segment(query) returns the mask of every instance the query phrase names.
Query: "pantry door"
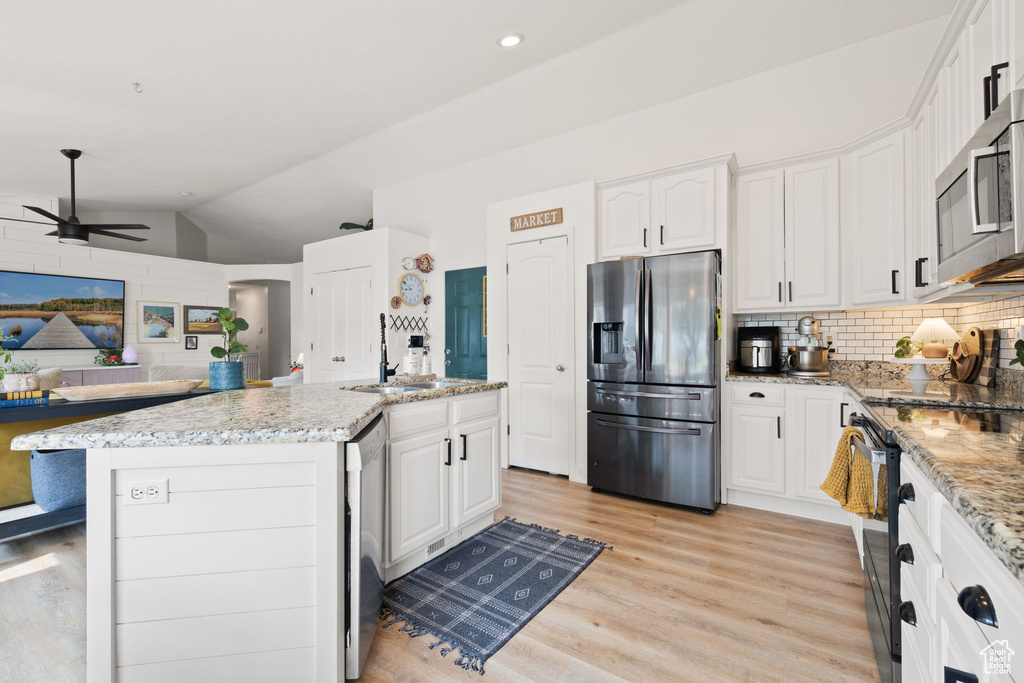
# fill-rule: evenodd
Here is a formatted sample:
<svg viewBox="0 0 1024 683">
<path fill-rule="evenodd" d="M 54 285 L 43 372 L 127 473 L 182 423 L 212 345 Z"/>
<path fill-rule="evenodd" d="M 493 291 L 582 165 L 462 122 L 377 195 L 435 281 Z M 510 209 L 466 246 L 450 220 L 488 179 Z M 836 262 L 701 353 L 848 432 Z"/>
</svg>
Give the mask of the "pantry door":
<svg viewBox="0 0 1024 683">
<path fill-rule="evenodd" d="M 325 382 L 372 377 L 376 374 L 373 359 L 373 334 L 375 321 L 371 307 L 372 267 L 358 268 L 314 274 L 311 291 L 313 299 L 312 348 L 310 352 L 313 362 L 309 369 L 312 382 Z"/>
<path fill-rule="evenodd" d="M 575 423 L 574 416 L 571 310 L 570 299 L 572 273 L 567 237 L 563 236 L 526 243 L 509 245 L 507 250 L 509 419 L 509 464 L 564 475 L 569 471 L 570 434 Z"/>
</svg>

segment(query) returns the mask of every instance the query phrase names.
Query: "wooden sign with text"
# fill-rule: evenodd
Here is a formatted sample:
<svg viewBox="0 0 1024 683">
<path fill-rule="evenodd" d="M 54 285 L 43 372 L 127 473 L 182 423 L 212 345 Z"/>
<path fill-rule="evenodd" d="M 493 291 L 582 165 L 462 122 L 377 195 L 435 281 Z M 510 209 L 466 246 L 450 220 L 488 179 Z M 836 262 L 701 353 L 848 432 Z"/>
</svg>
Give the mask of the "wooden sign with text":
<svg viewBox="0 0 1024 683">
<path fill-rule="evenodd" d="M 510 220 L 510 230 L 514 232 L 522 230 L 560 224 L 563 222 L 563 208 L 556 209 L 512 217 Z"/>
</svg>

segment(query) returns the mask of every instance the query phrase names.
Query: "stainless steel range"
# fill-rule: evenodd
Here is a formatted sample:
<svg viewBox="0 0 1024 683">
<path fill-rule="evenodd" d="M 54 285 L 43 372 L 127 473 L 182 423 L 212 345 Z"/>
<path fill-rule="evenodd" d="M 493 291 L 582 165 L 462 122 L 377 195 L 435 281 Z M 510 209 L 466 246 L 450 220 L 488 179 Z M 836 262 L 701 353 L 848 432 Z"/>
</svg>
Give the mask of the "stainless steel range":
<svg viewBox="0 0 1024 683">
<path fill-rule="evenodd" d="M 720 502 L 720 457 L 717 384 L 719 357 L 717 318 L 720 308 L 720 256 L 711 251 L 593 264 L 588 267 L 588 332 L 589 338 L 588 395 L 588 484 L 594 488 L 699 508 L 711 514 Z"/>
</svg>

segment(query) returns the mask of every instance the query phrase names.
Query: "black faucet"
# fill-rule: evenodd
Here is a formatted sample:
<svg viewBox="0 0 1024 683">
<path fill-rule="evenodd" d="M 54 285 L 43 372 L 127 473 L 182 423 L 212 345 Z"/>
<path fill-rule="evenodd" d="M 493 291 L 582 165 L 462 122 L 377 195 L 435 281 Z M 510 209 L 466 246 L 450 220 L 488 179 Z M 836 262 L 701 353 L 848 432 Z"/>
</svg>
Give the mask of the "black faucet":
<svg viewBox="0 0 1024 683">
<path fill-rule="evenodd" d="M 397 371 L 398 364 L 392 368 L 388 367 L 387 347 L 386 338 L 386 327 L 385 314 L 381 312 L 380 317 L 381 339 L 381 358 L 379 374 L 379 381 L 386 384 L 389 376 L 394 376 Z"/>
</svg>

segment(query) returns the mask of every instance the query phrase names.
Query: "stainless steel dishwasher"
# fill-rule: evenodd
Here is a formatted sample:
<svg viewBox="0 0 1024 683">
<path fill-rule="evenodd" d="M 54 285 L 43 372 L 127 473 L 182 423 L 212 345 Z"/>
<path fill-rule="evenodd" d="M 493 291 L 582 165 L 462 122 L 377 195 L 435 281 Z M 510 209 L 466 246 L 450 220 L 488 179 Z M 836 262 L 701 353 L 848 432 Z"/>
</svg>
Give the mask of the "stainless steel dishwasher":
<svg viewBox="0 0 1024 683">
<path fill-rule="evenodd" d="M 383 591 L 383 556 L 385 489 L 385 456 L 387 429 L 383 416 L 379 416 L 353 440 L 347 443 L 345 449 L 346 572 L 345 651 L 345 679 L 358 679 L 376 632 Z"/>
</svg>

